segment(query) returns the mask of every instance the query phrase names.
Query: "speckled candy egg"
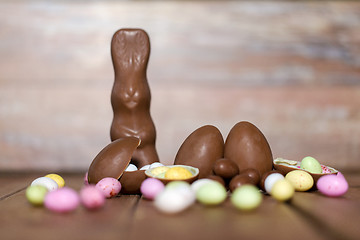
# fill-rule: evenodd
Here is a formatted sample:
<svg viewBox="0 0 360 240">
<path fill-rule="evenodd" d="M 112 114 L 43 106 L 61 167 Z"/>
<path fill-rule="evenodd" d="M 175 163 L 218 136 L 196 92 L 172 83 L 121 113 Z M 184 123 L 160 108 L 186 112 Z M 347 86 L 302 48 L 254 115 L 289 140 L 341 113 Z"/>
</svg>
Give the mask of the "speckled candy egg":
<svg viewBox="0 0 360 240">
<path fill-rule="evenodd" d="M 348 190 L 348 184 L 344 176 L 339 172 L 335 175 L 327 175 L 320 177 L 318 181 L 317 182 L 317 187 L 319 191 L 323 194 L 327 196 L 334 197 L 338 197 L 344 195 Z"/>
<path fill-rule="evenodd" d="M 230 131 L 225 142 L 224 157 L 229 159 L 236 163 L 238 166 L 240 173 L 245 170 L 249 168 L 254 169 L 258 171 L 261 179 L 263 174 L 272 170 L 273 166 L 273 158 L 271 150 L 269 145 L 265 137 L 259 129 L 255 126 L 248 122 L 244 121 L 236 124 Z"/>
<path fill-rule="evenodd" d="M 67 187 L 65 187 L 49 192 L 46 196 L 44 202 L 44 206 L 48 209 L 55 212 L 64 213 L 74 211 L 78 206 L 80 202 L 79 197 L 76 191 L 72 189 Z"/>
<path fill-rule="evenodd" d="M 199 169 L 199 178 L 205 178 L 212 174 L 212 168 L 215 161 L 223 157 L 224 145 L 224 141 L 222 135 L 219 130 L 215 127 L 210 125 L 206 125 L 197 129 L 187 137 L 179 149 L 175 158 L 174 165 L 186 165 L 195 167 Z"/>
<path fill-rule="evenodd" d="M 105 196 L 102 191 L 98 189 L 95 185 L 90 185 L 83 187 L 80 192 L 80 199 L 82 203 L 87 209 L 92 210 L 98 209 L 102 207 L 105 203 Z"/>
<path fill-rule="evenodd" d="M 151 200 L 155 199 L 155 198 L 158 194 L 164 190 L 165 186 L 160 180 L 153 178 L 146 178 L 142 183 L 140 187 L 140 190 L 144 198 Z"/>
<path fill-rule="evenodd" d="M 121 188 L 121 184 L 117 179 L 109 177 L 108 177 L 101 179 L 96 185 L 97 188 L 102 191 L 102 192 L 106 198 L 110 198 L 117 195 L 120 192 Z"/>
<path fill-rule="evenodd" d="M 311 175 L 308 173 L 304 171 L 300 170 L 295 170 L 286 174 L 285 178 L 292 184 L 295 189 L 295 191 L 307 191 L 313 187 L 314 181 Z"/>
</svg>

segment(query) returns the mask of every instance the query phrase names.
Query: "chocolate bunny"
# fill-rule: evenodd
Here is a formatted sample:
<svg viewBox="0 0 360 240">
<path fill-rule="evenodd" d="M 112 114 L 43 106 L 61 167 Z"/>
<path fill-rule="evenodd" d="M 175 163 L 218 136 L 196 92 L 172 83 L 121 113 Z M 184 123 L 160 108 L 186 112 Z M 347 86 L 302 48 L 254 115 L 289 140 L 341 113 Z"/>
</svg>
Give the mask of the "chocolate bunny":
<svg viewBox="0 0 360 240">
<path fill-rule="evenodd" d="M 111 102 L 114 114 L 110 132 L 111 139 L 112 141 L 122 137 L 134 136 L 140 138 L 141 142 L 139 146 L 135 151 L 132 158 L 132 163 L 139 167 L 159 161 L 158 155 L 155 147 L 156 133 L 155 127 L 150 114 L 150 107 L 151 95 L 149 86 L 147 80 L 146 72 L 150 53 L 150 42 L 147 33 L 141 29 L 120 29 L 114 34 L 111 44 L 111 52 L 115 75 L 115 79 L 111 96 Z"/>
</svg>

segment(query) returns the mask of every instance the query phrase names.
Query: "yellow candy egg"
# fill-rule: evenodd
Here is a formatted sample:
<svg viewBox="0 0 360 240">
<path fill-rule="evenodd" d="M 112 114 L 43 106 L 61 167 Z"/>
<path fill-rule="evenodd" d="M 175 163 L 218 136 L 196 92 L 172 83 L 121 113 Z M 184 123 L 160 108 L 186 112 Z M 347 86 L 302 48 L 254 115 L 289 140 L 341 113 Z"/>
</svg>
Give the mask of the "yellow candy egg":
<svg viewBox="0 0 360 240">
<path fill-rule="evenodd" d="M 155 176 L 162 176 L 160 175 L 165 174 L 166 171 L 170 169 L 169 167 L 165 166 L 159 166 L 161 167 L 156 167 L 151 170 L 151 173 Z"/>
<path fill-rule="evenodd" d="M 294 194 L 295 190 L 291 183 L 286 179 L 282 179 L 275 182 L 271 190 L 271 196 L 277 200 L 280 201 L 286 201 L 290 199 L 291 199 Z"/>
<path fill-rule="evenodd" d="M 293 186 L 295 189 L 295 191 L 306 191 L 312 188 L 314 181 L 311 175 L 308 173 L 304 171 L 300 170 L 295 170 L 290 172 L 284 177 L 293 185 Z"/>
<path fill-rule="evenodd" d="M 165 177 L 166 179 L 181 180 L 187 179 L 192 177 L 193 176 L 191 172 L 183 167 L 173 167 L 171 168 L 165 172 Z"/>
<path fill-rule="evenodd" d="M 54 180 L 58 185 L 59 188 L 61 188 L 65 186 L 65 182 L 63 178 L 59 175 L 57 174 L 49 174 L 44 177 L 47 177 Z"/>
</svg>

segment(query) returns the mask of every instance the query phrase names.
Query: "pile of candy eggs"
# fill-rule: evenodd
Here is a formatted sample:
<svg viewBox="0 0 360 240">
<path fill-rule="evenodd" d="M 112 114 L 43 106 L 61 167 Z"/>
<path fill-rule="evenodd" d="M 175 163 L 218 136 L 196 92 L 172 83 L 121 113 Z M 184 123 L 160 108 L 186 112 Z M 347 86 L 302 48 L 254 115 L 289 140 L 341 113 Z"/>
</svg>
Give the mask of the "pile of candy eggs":
<svg viewBox="0 0 360 240">
<path fill-rule="evenodd" d="M 66 187 L 64 179 L 59 174 L 47 174 L 49 175 L 35 179 L 26 190 L 26 197 L 29 203 L 35 206 L 44 206 L 49 210 L 55 212 L 62 213 L 73 212 L 81 203 L 87 210 L 94 210 L 103 207 L 106 198 L 110 198 L 115 196 L 121 191 L 121 183 L 116 179 L 108 177 L 101 180 L 95 185 L 86 185 L 81 189 L 79 193 L 70 187 Z"/>
</svg>

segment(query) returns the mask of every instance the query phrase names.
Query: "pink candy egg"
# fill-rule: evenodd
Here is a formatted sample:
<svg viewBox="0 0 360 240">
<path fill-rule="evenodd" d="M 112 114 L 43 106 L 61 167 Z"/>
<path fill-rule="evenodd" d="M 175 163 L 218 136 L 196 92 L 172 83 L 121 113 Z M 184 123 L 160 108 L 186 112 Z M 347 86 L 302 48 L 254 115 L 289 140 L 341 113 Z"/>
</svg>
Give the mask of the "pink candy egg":
<svg viewBox="0 0 360 240">
<path fill-rule="evenodd" d="M 140 190 L 144 197 L 150 200 L 153 200 L 159 193 L 163 191 L 165 187 L 163 183 L 159 180 L 154 178 L 148 178 L 144 180 L 141 185 Z"/>
<path fill-rule="evenodd" d="M 319 191 L 323 194 L 327 196 L 334 197 L 338 197 L 343 195 L 347 192 L 348 188 L 348 184 L 344 176 L 339 172 L 336 174 L 321 176 L 317 182 L 317 187 Z"/>
<path fill-rule="evenodd" d="M 49 192 L 46 196 L 44 202 L 45 207 L 50 210 L 52 211 L 61 213 L 70 212 L 76 209 L 80 202 L 79 197 L 76 191 L 72 189 L 67 187 L 65 187 Z"/>
<path fill-rule="evenodd" d="M 82 203 L 86 208 L 91 210 L 101 208 L 105 203 L 105 196 L 102 191 L 98 189 L 95 185 L 90 185 L 83 187 L 81 191 L 80 192 L 80 199 Z"/>
<path fill-rule="evenodd" d="M 117 195 L 120 192 L 121 188 L 121 184 L 117 179 L 109 177 L 108 177 L 101 179 L 96 185 L 96 186 L 99 190 L 100 189 L 107 199 Z"/>
</svg>

